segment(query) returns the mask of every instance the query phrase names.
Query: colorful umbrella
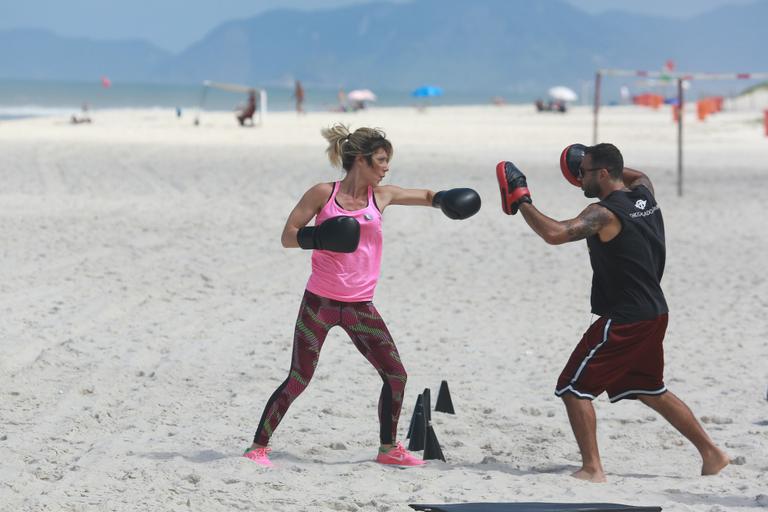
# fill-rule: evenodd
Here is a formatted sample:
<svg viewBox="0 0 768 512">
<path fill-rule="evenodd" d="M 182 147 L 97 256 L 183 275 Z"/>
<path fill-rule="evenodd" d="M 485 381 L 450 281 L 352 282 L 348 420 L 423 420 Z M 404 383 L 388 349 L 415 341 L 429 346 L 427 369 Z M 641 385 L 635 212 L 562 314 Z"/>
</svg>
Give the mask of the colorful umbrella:
<svg viewBox="0 0 768 512">
<path fill-rule="evenodd" d="M 567 87 L 563 86 L 556 86 L 549 89 L 548 93 L 550 97 L 556 100 L 565 101 L 576 101 L 578 98 L 577 94 L 571 89 Z"/>
<path fill-rule="evenodd" d="M 411 94 L 414 97 L 418 97 L 422 98 L 429 97 L 437 97 L 443 95 L 443 89 L 439 87 L 435 86 L 426 85 L 418 88 L 414 90 Z"/>
<path fill-rule="evenodd" d="M 368 89 L 361 89 L 359 90 L 354 90 L 349 92 L 347 96 L 350 101 L 358 101 L 362 102 L 367 101 L 376 101 L 377 99 L 376 95 L 372 91 Z"/>
</svg>

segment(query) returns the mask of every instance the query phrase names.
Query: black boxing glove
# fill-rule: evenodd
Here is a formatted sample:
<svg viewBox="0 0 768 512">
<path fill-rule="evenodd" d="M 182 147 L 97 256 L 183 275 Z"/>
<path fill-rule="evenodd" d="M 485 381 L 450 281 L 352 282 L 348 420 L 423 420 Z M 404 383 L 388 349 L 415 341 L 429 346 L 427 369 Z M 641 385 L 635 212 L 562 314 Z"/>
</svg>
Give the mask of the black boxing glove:
<svg viewBox="0 0 768 512">
<path fill-rule="evenodd" d="M 445 215 L 452 219 L 466 219 L 478 212 L 481 206 L 481 200 L 479 195 L 475 190 L 468 188 L 458 188 L 437 192 L 433 197 L 432 206 L 436 208 L 440 208 Z"/>
<path fill-rule="evenodd" d="M 316 249 L 344 253 L 350 253 L 356 251 L 360 237 L 360 227 L 359 223 L 355 218 L 347 216 L 336 216 L 328 219 L 319 225 L 310 227 L 304 227 L 298 230 L 297 236 L 297 240 L 300 247 L 307 250 Z"/>
<path fill-rule="evenodd" d="M 568 146 L 562 151 L 560 159 L 560 165 L 561 171 L 566 180 L 574 186 L 581 187 L 581 172 L 580 168 L 582 160 L 584 159 L 586 146 L 582 144 L 573 144 Z"/>
<path fill-rule="evenodd" d="M 507 161 L 503 161 L 498 163 L 496 168 L 497 178 L 501 193 L 502 207 L 503 211 L 509 215 L 515 215 L 522 203 L 532 203 L 530 192 L 527 187 L 527 183 L 525 175 L 512 163 Z"/>
</svg>

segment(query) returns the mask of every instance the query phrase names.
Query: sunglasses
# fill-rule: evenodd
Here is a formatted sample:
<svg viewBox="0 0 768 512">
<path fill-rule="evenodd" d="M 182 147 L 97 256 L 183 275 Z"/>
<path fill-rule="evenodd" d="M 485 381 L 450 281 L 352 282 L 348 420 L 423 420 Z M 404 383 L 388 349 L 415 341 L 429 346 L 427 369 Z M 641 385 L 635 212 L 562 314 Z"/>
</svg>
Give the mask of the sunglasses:
<svg viewBox="0 0 768 512">
<path fill-rule="evenodd" d="M 604 169 L 604 167 L 585 169 L 579 167 L 578 170 L 578 179 L 582 179 L 585 174 L 585 173 L 599 170 Z"/>
</svg>

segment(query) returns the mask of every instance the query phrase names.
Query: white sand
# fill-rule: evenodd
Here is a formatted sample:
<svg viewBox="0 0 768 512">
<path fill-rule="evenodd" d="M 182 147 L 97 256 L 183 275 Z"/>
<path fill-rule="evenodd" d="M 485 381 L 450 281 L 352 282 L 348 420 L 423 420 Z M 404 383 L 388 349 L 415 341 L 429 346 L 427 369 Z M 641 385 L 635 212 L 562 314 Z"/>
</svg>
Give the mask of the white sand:
<svg viewBox="0 0 768 512">
<path fill-rule="evenodd" d="M 664 286 L 672 312 L 666 347 L 666 384 L 690 405 L 717 443 L 739 460 L 718 476 L 699 477 L 700 461 L 693 447 L 652 411 L 633 401 L 610 405 L 604 395 L 596 403 L 603 460 L 610 482 L 601 486 L 570 479 L 580 461 L 563 406 L 552 393 L 556 377 L 590 319 L 588 304 L 590 271 L 584 242 L 551 248 L 535 236 L 520 217 L 507 217 L 500 208 L 493 167 L 500 159 L 514 160 L 528 175 L 535 203 L 557 219 L 575 216 L 589 201 L 561 178 L 557 162 L 562 147 L 573 142 L 591 143 L 591 111 L 580 107 L 564 116 L 511 107 L 380 109 L 354 114 L 270 114 L 264 127 L 241 130 L 230 114 L 208 114 L 199 128 L 167 111 L 94 112 L 95 124 L 71 126 L 63 118 L 0 122 L 0 310 L 0 510 L 270 510 L 406 511 L 408 503 L 494 501 L 612 502 L 663 506 L 665 511 L 751 510 L 768 506 L 768 293 L 765 216 L 768 147 L 759 112 L 721 113 L 703 123 L 687 118 L 685 197 L 676 197 L 676 130 L 668 114 L 627 107 L 603 110 L 599 138 L 619 144 L 628 165 L 646 171 L 654 181 L 667 224 L 668 260 Z M 308 186 L 341 176 L 327 164 L 319 129 L 335 121 L 384 127 L 396 147 L 389 183 L 435 189 L 468 185 L 482 193 L 484 208 L 467 222 L 451 221 L 434 209 L 394 207 L 385 212 L 385 256 L 376 302 L 396 340 L 410 377 L 399 431 L 404 436 L 417 394 L 430 386 L 434 399 L 441 379 L 449 381 L 457 416 L 434 413 L 435 428 L 448 462 L 403 470 L 372 463 L 378 443 L 376 409 L 380 380 L 340 329 L 330 332 L 312 385 L 294 404 L 272 440 L 274 469 L 265 471 L 239 455 L 250 442 L 267 398 L 287 374 L 295 316 L 309 269 L 309 252 L 283 249 L 278 240 L 287 214 Z"/>
</svg>

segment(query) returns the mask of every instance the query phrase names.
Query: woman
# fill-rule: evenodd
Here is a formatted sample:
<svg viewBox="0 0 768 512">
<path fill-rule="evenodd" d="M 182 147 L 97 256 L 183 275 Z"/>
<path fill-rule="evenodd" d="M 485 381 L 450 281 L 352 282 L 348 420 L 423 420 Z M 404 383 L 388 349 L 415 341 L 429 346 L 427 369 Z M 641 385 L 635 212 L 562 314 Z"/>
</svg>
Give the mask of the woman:
<svg viewBox="0 0 768 512">
<path fill-rule="evenodd" d="M 311 274 L 300 307 L 294 336 L 292 362 L 287 379 L 275 390 L 266 405 L 251 446 L 244 456 L 263 466 L 270 466 L 268 441 L 292 402 L 307 386 L 313 375 L 323 343 L 330 328 L 337 325 L 347 332 L 355 346 L 377 370 L 383 381 L 378 407 L 381 446 L 376 460 L 380 463 L 407 466 L 421 465 L 425 462 L 412 455 L 396 442 L 396 432 L 407 377 L 396 347 L 384 322 L 372 302 L 379 274 L 382 251 L 382 212 L 391 205 L 439 206 L 450 218 L 465 219 L 480 210 L 480 198 L 472 189 L 456 189 L 435 193 L 429 190 L 406 189 L 391 185 L 379 185 L 388 171 L 393 149 L 382 130 L 361 127 L 351 134 L 346 126 L 338 124 L 321 132 L 329 144 L 327 151 L 331 163 L 344 169 L 346 176 L 340 182 L 316 184 L 306 192 L 288 217 L 280 240 L 285 248 L 313 249 Z M 314 227 L 305 226 L 315 217 Z"/>
</svg>

